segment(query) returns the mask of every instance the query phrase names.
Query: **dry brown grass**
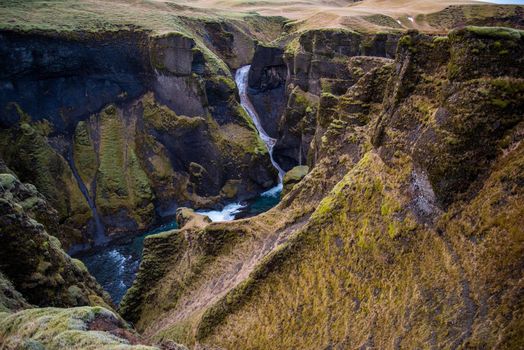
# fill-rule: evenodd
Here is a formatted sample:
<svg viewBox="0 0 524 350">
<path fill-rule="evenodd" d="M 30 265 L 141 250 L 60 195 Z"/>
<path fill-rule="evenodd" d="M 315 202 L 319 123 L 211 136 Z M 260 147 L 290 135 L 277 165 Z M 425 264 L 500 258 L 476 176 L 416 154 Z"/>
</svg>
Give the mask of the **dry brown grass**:
<svg viewBox="0 0 524 350">
<path fill-rule="evenodd" d="M 88 0 L 39 1 L 7 0 L 0 3 L 0 28 L 15 28 L 25 30 L 36 29 L 70 31 L 80 30 L 85 31 L 116 30 L 134 28 L 149 30 L 156 32 L 186 31 L 180 17 L 237 19 L 257 13 L 264 16 L 281 16 L 291 20 L 297 30 L 323 27 L 327 28 L 348 27 L 366 31 L 383 29 L 383 26 L 377 25 L 365 20 L 367 16 L 379 14 L 391 17 L 395 21 L 400 21 L 403 27 L 427 30 L 433 29 L 424 21 L 420 23 L 408 19 L 421 14 L 426 14 L 443 10 L 446 6 L 469 4 L 479 2 L 464 0 L 431 1 L 399 0 L 365 0 L 357 3 L 347 0 L 291 0 L 287 1 L 273 0 L 119 0 L 112 1 Z"/>
</svg>

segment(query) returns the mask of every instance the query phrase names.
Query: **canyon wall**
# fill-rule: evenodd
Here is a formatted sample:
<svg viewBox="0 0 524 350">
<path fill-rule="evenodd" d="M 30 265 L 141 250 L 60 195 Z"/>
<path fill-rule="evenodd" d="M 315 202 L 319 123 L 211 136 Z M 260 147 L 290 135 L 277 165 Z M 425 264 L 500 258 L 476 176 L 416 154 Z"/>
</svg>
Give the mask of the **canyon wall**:
<svg viewBox="0 0 524 350">
<path fill-rule="evenodd" d="M 122 313 L 152 340 L 173 339 L 201 349 L 265 348 L 416 348 L 431 345 L 437 348 L 519 348 L 522 337 L 522 231 L 518 224 L 522 214 L 522 169 L 523 33 L 513 29 L 469 27 L 451 32 L 448 37 L 433 37 L 412 32 L 400 38 L 395 60 L 376 57 L 350 57 L 346 62 L 347 71 L 360 71 L 354 81 L 340 82 L 340 93 L 321 93 L 311 148 L 313 169 L 284 196 L 279 206 L 257 217 L 228 224 L 216 223 L 163 233 L 146 239 L 144 261 L 135 284 L 122 303 Z M 135 293 L 147 286 L 150 293 Z"/>
<path fill-rule="evenodd" d="M 284 49 L 273 47 L 258 46 L 256 51 L 249 78 L 250 96 L 259 114 L 263 116 L 262 124 L 270 134 L 278 140 L 274 148 L 274 159 L 287 171 L 298 165 L 312 165 L 314 161 L 310 154 L 309 149 L 316 127 L 316 115 L 321 94 L 341 95 L 365 73 L 367 67 L 352 67 L 347 63 L 352 57 L 359 56 L 394 58 L 397 44 L 400 34 L 363 34 L 348 30 L 318 30 L 306 31 L 298 34 L 287 42 Z"/>
<path fill-rule="evenodd" d="M 223 32 L 211 22 L 201 23 L 209 48 L 198 38 L 179 33 L 154 34 L 143 31 L 128 31 L 89 33 L 26 32 L 3 31 L 0 36 L 0 55 L 5 63 L 0 70 L 0 122 L 2 138 L 0 152 L 7 165 L 25 181 L 35 184 L 58 211 L 60 224 L 58 236 L 67 247 L 87 241 L 100 242 L 109 235 L 144 230 L 173 216 L 175 207 L 183 205 L 212 208 L 229 201 L 250 198 L 273 185 L 276 180 L 266 149 L 251 121 L 239 104 L 237 91 L 226 61 L 234 68 L 250 60 L 254 50 L 254 40 L 234 25 L 226 26 L 232 35 L 226 44 L 217 42 L 217 32 Z"/>
</svg>

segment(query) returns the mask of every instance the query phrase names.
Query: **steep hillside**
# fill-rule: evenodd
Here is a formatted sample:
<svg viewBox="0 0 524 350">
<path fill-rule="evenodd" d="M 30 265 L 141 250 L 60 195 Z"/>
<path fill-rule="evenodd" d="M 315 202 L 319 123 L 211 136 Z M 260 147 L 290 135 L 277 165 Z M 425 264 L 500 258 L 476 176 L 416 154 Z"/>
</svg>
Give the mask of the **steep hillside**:
<svg viewBox="0 0 524 350">
<path fill-rule="evenodd" d="M 120 311 L 152 340 L 171 339 L 205 348 L 302 348 L 416 348 L 430 344 L 437 348 L 520 348 L 522 317 L 523 232 L 518 223 L 522 214 L 522 176 L 523 68 L 522 31 L 473 27 L 452 32 L 448 37 L 431 37 L 414 33 L 401 38 L 395 62 L 382 58 L 354 57 L 347 62 L 349 69 L 367 67 L 357 78 L 339 82 L 347 87 L 340 93 L 323 92 L 320 97 L 310 157 L 311 172 L 284 197 L 281 204 L 266 214 L 229 224 L 210 224 L 203 228 L 168 232 L 146 239 L 145 258 L 135 285 L 125 298 Z"/>
<path fill-rule="evenodd" d="M 60 349 L 81 346 L 85 348 L 118 348 L 124 344 L 142 344 L 142 339 L 112 309 L 112 305 L 107 294 L 102 289 L 79 260 L 72 259 L 63 251 L 57 238 L 48 234 L 39 221 L 45 222 L 47 227 L 56 228 L 53 221 L 57 219 L 56 212 L 33 185 L 21 183 L 2 162 L 0 169 L 0 349 Z M 146 346 L 130 346 L 131 349 L 154 349 Z"/>
</svg>

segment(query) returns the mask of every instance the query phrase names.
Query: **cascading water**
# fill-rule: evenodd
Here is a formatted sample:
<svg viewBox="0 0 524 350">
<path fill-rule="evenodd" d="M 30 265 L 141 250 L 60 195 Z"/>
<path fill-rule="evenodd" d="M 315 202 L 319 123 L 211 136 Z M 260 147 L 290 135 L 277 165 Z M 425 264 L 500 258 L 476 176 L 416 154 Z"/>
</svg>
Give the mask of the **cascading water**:
<svg viewBox="0 0 524 350">
<path fill-rule="evenodd" d="M 258 115 L 247 94 L 248 78 L 248 74 L 250 69 L 250 65 L 248 65 L 238 69 L 236 73 L 235 79 L 239 92 L 241 105 L 245 110 L 253 121 L 261 138 L 268 149 L 272 165 L 277 169 L 279 177 L 279 183 L 276 187 L 282 188 L 282 182 L 285 172 L 273 158 L 273 149 L 277 140 L 269 136 L 262 126 Z M 272 189 L 266 192 L 275 191 Z"/>
<path fill-rule="evenodd" d="M 102 248 L 78 257 L 85 263 L 89 270 L 110 294 L 117 305 L 133 281 L 141 259 L 142 247 L 144 236 L 177 228 L 176 222 L 172 222 L 161 227 L 121 243 L 112 243 Z M 279 202 L 284 172 L 273 158 L 273 150 L 276 140 L 268 135 L 262 127 L 258 116 L 247 94 L 247 83 L 250 66 L 245 66 L 237 70 L 235 78 L 239 91 L 241 104 L 252 120 L 268 150 L 272 164 L 277 169 L 279 177 L 278 185 L 262 193 L 247 205 L 239 203 L 231 203 L 227 205 L 220 211 L 215 210 L 207 211 L 198 210 L 199 214 L 207 215 L 212 221 L 230 221 L 236 218 L 257 215 L 272 208 Z M 71 153 L 70 157 L 71 168 L 77 181 L 93 212 L 97 228 L 102 227 L 102 236 L 96 235 L 105 239 L 101 222 L 96 219 L 98 217 L 94 203 L 73 164 Z"/>
<path fill-rule="evenodd" d="M 242 106 L 252 120 L 261 138 L 265 144 L 268 150 L 271 162 L 274 167 L 278 172 L 278 185 L 260 194 L 260 198 L 253 203 L 244 214 L 251 215 L 268 210 L 278 202 L 283 186 L 283 181 L 284 171 L 273 158 L 273 149 L 277 140 L 269 136 L 262 126 L 258 115 L 247 94 L 248 80 L 250 65 L 247 65 L 238 69 L 235 76 L 235 81 L 239 92 L 240 102 Z M 234 220 L 236 216 L 246 209 L 246 206 L 239 203 L 232 203 L 224 207 L 222 211 L 196 211 L 199 213 L 207 216 L 213 221 L 227 221 Z"/>
</svg>

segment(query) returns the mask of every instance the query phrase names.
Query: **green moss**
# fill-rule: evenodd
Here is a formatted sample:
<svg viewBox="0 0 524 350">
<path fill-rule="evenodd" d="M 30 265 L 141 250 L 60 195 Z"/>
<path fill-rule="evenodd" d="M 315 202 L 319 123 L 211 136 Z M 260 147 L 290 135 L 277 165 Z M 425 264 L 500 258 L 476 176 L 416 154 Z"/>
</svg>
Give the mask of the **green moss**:
<svg viewBox="0 0 524 350">
<path fill-rule="evenodd" d="M 79 270 L 84 272 L 87 273 L 88 273 L 88 269 L 87 268 L 81 260 L 77 259 L 72 259 L 72 262 L 76 265 Z"/>
<path fill-rule="evenodd" d="M 413 45 L 412 37 L 408 35 L 403 35 L 399 40 L 398 45 L 401 46 L 408 47 L 412 47 Z"/>
<path fill-rule="evenodd" d="M 114 349 L 120 349 L 123 345 L 130 349 L 156 349 L 156 348 L 140 345 L 128 345 L 128 341 L 108 332 L 93 330 L 89 330 L 89 323 L 98 318 L 103 318 L 118 327 L 125 329 L 122 321 L 114 314 L 106 309 L 95 307 L 82 307 L 69 309 L 47 308 L 31 309 L 12 314 L 0 320 L 0 337 L 5 345 L 13 348 L 34 349 L 47 349 L 51 350 L 67 348 Z"/>
<path fill-rule="evenodd" d="M 73 155 L 75 163 L 75 166 L 82 180 L 90 192 L 91 188 L 91 183 L 94 181 L 98 167 L 98 160 L 90 134 L 89 125 L 83 121 L 79 121 L 75 130 L 73 150 Z"/>
<path fill-rule="evenodd" d="M 34 184 L 50 203 L 58 212 L 61 221 L 80 226 L 85 224 L 90 219 L 90 210 L 85 199 L 80 191 L 66 160 L 50 146 L 45 135 L 49 130 L 41 127 L 43 123 L 38 123 L 39 126 L 35 127 L 31 123 L 23 122 L 18 126 L 1 132 L 0 148 L 4 161 L 20 176 L 22 181 Z M 66 242 L 68 237 L 60 237 Z M 43 136 L 40 132 L 44 132 Z"/>
<path fill-rule="evenodd" d="M 465 31 L 482 37 L 493 38 L 499 38 L 515 40 L 520 40 L 524 35 L 524 31 L 516 29 L 509 28 L 503 27 L 485 27 L 469 26 L 464 28 Z"/>
<path fill-rule="evenodd" d="M 510 103 L 510 101 L 500 99 L 496 98 L 494 99 L 492 99 L 491 102 L 492 104 L 500 108 L 506 108 Z"/>
<path fill-rule="evenodd" d="M 117 109 L 113 106 L 109 106 L 99 115 L 100 125 L 100 137 L 99 156 L 100 164 L 97 174 L 97 192 L 96 201 L 98 209 L 105 215 L 115 214 L 124 208 L 128 216 L 142 228 L 150 221 L 154 211 L 152 201 L 154 197 L 148 177 L 141 165 L 135 151 L 134 138 L 129 139 L 125 125 Z"/>
</svg>

